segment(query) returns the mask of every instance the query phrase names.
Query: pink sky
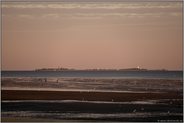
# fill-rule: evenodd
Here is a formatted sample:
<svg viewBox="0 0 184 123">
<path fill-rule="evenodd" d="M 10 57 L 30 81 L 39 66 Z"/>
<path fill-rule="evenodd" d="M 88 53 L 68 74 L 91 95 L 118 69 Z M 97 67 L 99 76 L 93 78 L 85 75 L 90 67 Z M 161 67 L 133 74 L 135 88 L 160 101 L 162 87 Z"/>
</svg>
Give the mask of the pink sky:
<svg viewBox="0 0 184 123">
<path fill-rule="evenodd" d="M 116 69 L 135 67 L 139 66 L 143 68 L 152 69 L 157 69 L 182 70 L 182 2 L 118 2 L 120 3 L 108 2 L 93 3 L 85 2 L 72 2 L 68 3 L 64 2 L 56 3 L 49 2 L 49 3 L 44 2 L 38 3 L 10 2 L 3 4 L 2 21 L 3 32 L 2 35 L 2 70 L 30 70 L 38 68 L 57 67 L 64 67 L 80 69 L 95 68 L 118 68 Z"/>
</svg>

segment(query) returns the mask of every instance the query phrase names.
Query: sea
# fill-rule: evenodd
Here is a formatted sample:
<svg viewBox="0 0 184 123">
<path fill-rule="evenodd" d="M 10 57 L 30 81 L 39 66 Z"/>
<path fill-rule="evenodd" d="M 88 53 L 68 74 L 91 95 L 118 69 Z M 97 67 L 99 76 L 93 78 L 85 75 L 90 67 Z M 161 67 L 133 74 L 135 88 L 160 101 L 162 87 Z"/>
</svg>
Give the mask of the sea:
<svg viewBox="0 0 184 123">
<path fill-rule="evenodd" d="M 183 77 L 183 71 L 2 71 L 1 74 L 2 77 L 82 77 L 89 78 L 87 77 L 94 78 L 92 77 L 107 78 L 137 78 L 152 79 L 150 78 L 157 79 L 182 79 Z"/>
</svg>

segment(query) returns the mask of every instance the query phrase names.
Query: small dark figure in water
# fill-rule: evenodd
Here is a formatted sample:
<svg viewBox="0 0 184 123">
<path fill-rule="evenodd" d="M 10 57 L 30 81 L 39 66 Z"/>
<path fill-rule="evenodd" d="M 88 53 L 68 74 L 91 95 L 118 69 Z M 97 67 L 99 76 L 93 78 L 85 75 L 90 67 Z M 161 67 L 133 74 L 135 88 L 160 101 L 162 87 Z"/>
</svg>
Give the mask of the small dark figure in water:
<svg viewBox="0 0 184 123">
<path fill-rule="evenodd" d="M 44 81 L 47 82 L 47 79 L 45 78 L 44 77 Z"/>
</svg>

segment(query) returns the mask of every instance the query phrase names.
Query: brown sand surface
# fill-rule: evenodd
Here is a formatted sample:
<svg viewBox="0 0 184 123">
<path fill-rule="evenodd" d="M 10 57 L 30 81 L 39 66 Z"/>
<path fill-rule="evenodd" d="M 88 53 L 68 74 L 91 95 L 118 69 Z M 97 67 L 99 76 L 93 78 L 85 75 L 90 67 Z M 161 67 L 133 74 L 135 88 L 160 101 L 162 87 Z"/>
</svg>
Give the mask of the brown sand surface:
<svg viewBox="0 0 184 123">
<path fill-rule="evenodd" d="M 20 117 L 22 118 L 18 117 L 2 117 L 1 121 L 4 122 L 29 122 L 27 121 L 32 122 L 57 122 L 60 120 L 49 119 L 35 118 L 28 118 Z"/>
<path fill-rule="evenodd" d="M 65 119 L 61 120 L 62 119 L 56 119 L 42 118 L 37 118 L 23 117 L 2 117 L 1 122 L 82 122 L 87 121 L 85 120 L 74 120 L 70 119 L 72 120 L 69 119 L 65 120 L 67 119 L 63 120 Z M 87 120 L 89 122 L 91 120 Z"/>
<path fill-rule="evenodd" d="M 78 91 L 49 91 L 41 90 L 43 91 L 35 90 L 1 90 L 1 99 L 4 100 L 76 100 L 95 101 L 111 101 L 118 102 L 133 101 L 150 100 L 169 99 L 182 99 L 183 97 L 183 95 L 177 92 L 156 93 L 147 92 L 143 93 L 121 92 L 104 92 Z"/>
<path fill-rule="evenodd" d="M 23 77 L 25 78 L 9 78 L 3 77 L 1 81 L 1 85 L 2 89 L 12 88 L 16 88 L 35 89 L 33 88 L 42 89 L 49 89 L 47 88 L 54 89 L 70 89 L 75 90 L 73 89 L 84 90 L 94 90 L 113 91 L 138 91 L 155 92 L 159 92 L 178 91 L 182 92 L 183 90 L 183 84 L 182 80 L 164 79 L 129 79 L 121 78 L 117 79 L 97 78 L 47 78 L 47 82 L 41 80 L 45 79 L 43 78 L 38 77 L 40 78 L 33 77 L 29 78 Z"/>
</svg>

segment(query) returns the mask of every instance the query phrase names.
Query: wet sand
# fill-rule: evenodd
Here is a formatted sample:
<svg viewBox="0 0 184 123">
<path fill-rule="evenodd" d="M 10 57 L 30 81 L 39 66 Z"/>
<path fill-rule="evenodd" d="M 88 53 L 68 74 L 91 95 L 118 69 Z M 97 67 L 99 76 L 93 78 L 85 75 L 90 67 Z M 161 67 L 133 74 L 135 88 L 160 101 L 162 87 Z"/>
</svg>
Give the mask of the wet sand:
<svg viewBox="0 0 184 123">
<path fill-rule="evenodd" d="M 100 101 L 96 102 L 90 101 L 62 101 L 54 100 L 50 101 L 46 100 L 39 100 L 41 101 L 35 100 L 12 100 L 2 101 L 2 121 L 8 121 L 12 120 L 17 121 L 37 121 L 43 119 L 42 121 L 58 121 L 63 122 L 61 121 L 67 120 L 64 122 L 75 121 L 79 122 L 82 121 L 110 121 L 133 122 L 143 122 L 143 121 L 147 122 L 151 122 L 166 121 L 170 120 L 175 121 L 182 121 L 183 116 L 182 115 L 183 108 L 182 107 L 182 100 L 176 100 L 169 99 L 171 100 L 162 100 L 161 102 L 151 103 L 147 103 L 117 102 L 106 102 Z"/>
<path fill-rule="evenodd" d="M 150 100 L 169 99 L 182 99 L 182 93 L 175 92 L 157 93 L 152 92 L 154 93 L 147 92 L 143 93 L 144 92 L 138 93 L 140 92 L 135 93 L 127 92 L 107 92 L 83 91 L 48 91 L 30 90 L 2 90 L 1 93 L 1 99 L 4 100 L 75 100 L 94 101 L 105 101 L 122 102 L 133 101 Z"/>
<path fill-rule="evenodd" d="M 71 78 L 59 78 L 57 83 L 56 79 L 48 79 L 46 83 L 38 80 L 41 78 L 24 78 L 18 79 L 10 78 L 6 78 L 2 80 L 1 101 L 2 99 L 2 121 L 5 122 L 11 121 L 15 122 L 30 121 L 34 122 L 45 121 L 75 122 L 92 121 L 104 121 L 139 122 L 183 122 L 183 103 L 182 80 L 173 80 L 151 79 L 93 79 Z"/>
<path fill-rule="evenodd" d="M 140 91 L 153 92 L 171 92 L 169 91 L 182 92 L 183 90 L 183 84 L 182 80 L 162 79 L 129 79 L 123 78 L 125 79 L 119 78 L 114 79 L 110 78 L 60 78 L 47 78 L 46 77 L 47 81 L 42 81 L 46 78 L 28 78 L 24 77 L 26 78 L 2 78 L 2 82 L 1 83 L 2 89 L 7 88 L 11 89 L 12 88 L 23 89 L 21 88 L 28 89 L 32 89 L 34 90 L 35 88 L 40 89 L 51 89 L 80 90 L 87 90 L 91 91 L 95 90 L 106 91 L 129 91 L 136 92 Z"/>
</svg>

